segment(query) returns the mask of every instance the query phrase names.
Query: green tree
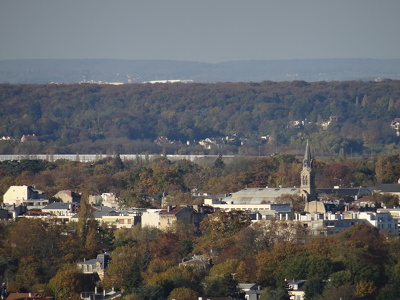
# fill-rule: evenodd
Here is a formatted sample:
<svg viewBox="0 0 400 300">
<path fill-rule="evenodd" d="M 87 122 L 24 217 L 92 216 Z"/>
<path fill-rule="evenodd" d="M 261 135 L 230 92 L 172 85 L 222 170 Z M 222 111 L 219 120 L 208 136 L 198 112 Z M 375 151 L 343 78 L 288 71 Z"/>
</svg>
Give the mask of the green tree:
<svg viewBox="0 0 400 300">
<path fill-rule="evenodd" d="M 240 294 L 238 287 L 237 288 L 238 282 L 234 280 L 231 274 L 224 274 L 223 276 L 219 276 L 207 277 L 203 284 L 204 295 L 208 297 L 227 297 L 238 298 Z"/>
<path fill-rule="evenodd" d="M 183 287 L 179 287 L 174 289 L 173 289 L 169 295 L 168 299 L 172 300 L 173 299 L 180 300 L 184 300 L 188 298 L 191 298 L 198 297 L 198 293 L 195 291 L 189 288 Z"/>
<path fill-rule="evenodd" d="M 65 300 L 70 299 L 80 299 L 80 293 L 84 291 L 89 291 L 94 289 L 94 285 L 92 281 L 85 279 L 84 274 L 80 272 L 75 268 L 68 268 L 70 269 L 62 270 L 58 271 L 56 275 L 50 280 L 49 285 L 54 294 L 57 299 Z"/>
<path fill-rule="evenodd" d="M 123 282 L 122 283 L 122 287 L 125 294 L 130 294 L 134 293 L 136 289 L 142 286 L 143 281 L 143 277 L 142 277 L 139 263 L 137 259 L 135 259 L 131 264 L 129 271 L 124 278 Z"/>
<path fill-rule="evenodd" d="M 305 296 L 306 299 L 315 299 L 320 295 L 321 295 L 324 289 L 325 285 L 323 281 L 315 278 L 316 279 L 313 279 L 307 280 L 304 286 Z"/>
</svg>

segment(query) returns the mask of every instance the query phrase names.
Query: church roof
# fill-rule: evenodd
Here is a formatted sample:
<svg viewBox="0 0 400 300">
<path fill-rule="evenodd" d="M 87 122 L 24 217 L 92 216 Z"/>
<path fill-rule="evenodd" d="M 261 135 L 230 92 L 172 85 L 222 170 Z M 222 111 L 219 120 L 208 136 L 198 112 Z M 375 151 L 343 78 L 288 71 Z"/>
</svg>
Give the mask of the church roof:
<svg viewBox="0 0 400 300">
<path fill-rule="evenodd" d="M 275 196 L 285 194 L 298 194 L 300 190 L 299 189 L 299 188 L 292 187 L 294 188 L 284 188 L 280 187 L 276 188 L 246 188 L 239 191 L 235 193 L 231 193 L 233 198 L 246 197 L 265 197 L 271 195 Z"/>
</svg>

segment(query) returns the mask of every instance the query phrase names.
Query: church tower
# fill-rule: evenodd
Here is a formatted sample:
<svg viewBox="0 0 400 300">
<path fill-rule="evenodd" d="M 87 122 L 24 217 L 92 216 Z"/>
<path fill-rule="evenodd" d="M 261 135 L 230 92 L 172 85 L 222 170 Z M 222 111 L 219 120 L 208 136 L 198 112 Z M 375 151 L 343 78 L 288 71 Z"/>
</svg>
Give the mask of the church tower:
<svg viewBox="0 0 400 300">
<path fill-rule="evenodd" d="M 303 198 L 303 199 L 307 201 L 316 200 L 317 197 L 316 193 L 315 180 L 315 173 L 312 166 L 313 158 L 312 160 L 309 144 L 307 139 L 307 141 L 303 162 L 303 168 L 301 172 L 301 177 L 300 194 Z"/>
</svg>

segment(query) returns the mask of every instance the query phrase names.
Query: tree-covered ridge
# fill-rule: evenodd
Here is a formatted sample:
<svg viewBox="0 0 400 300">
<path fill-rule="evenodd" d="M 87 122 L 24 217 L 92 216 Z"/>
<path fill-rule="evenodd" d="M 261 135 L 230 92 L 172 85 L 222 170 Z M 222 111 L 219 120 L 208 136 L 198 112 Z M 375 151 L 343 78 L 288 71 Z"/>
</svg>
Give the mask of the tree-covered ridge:
<svg viewBox="0 0 400 300">
<path fill-rule="evenodd" d="M 0 153 L 70 152 L 91 153 L 110 151 L 137 153 L 143 151 L 156 152 L 161 150 L 151 143 L 157 136 L 164 136 L 183 143 L 204 138 L 237 134 L 254 141 L 261 136 L 270 136 L 269 150 L 276 148 L 296 149 L 304 144 L 304 140 L 308 139 L 321 155 L 360 153 L 365 150 L 381 151 L 385 144 L 388 151 L 397 146 L 398 140 L 396 133 L 390 126 L 391 121 L 398 116 L 400 105 L 400 81 L 385 80 L 380 82 L 321 82 L 309 83 L 301 81 L 285 82 L 190 84 L 135 84 L 119 86 L 105 85 L 0 85 L 0 136 L 20 137 L 25 134 L 36 134 L 41 142 L 31 142 L 29 146 L 9 142 L 0 144 Z M 325 131 L 320 125 L 332 116 L 337 117 L 338 121 L 331 122 Z M 289 121 L 307 121 L 303 127 L 289 126 Z M 167 150 L 172 152 L 185 147 L 181 145 Z M 226 147 L 226 151 L 236 153 L 238 149 Z M 195 147 L 186 151 L 199 152 Z"/>
</svg>

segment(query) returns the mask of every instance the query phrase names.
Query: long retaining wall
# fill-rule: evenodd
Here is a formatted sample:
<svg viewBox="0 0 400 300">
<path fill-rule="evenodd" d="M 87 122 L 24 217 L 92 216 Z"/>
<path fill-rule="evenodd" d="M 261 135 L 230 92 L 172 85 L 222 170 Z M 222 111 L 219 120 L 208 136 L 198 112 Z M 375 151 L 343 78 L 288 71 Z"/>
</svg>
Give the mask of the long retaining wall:
<svg viewBox="0 0 400 300">
<path fill-rule="evenodd" d="M 42 160 L 46 160 L 52 162 L 59 160 L 66 160 L 84 162 L 95 162 L 99 160 L 104 159 L 108 157 L 115 157 L 115 154 L 111 155 L 97 154 L 33 154 L 29 155 L 0 155 L 0 161 L 13 160 L 18 161 L 26 159 L 33 160 L 37 159 Z M 219 155 L 165 155 L 168 159 L 172 161 L 181 160 L 185 159 L 193 162 L 197 162 L 207 160 L 215 160 Z M 144 154 L 120 154 L 120 158 L 124 161 L 133 160 L 140 162 L 153 160 L 153 159 L 161 156 L 162 155 Z M 224 160 L 228 159 L 232 159 L 235 157 L 232 155 L 223 156 Z"/>
</svg>

